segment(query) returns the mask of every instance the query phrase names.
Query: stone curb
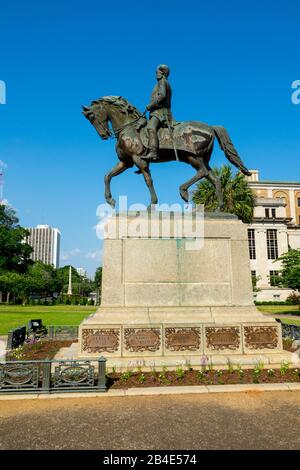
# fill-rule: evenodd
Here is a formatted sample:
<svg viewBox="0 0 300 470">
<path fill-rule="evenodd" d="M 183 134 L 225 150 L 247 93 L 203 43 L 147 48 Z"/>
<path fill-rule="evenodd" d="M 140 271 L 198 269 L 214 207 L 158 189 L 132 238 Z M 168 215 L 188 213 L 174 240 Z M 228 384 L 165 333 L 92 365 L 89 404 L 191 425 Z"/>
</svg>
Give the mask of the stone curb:
<svg viewBox="0 0 300 470">
<path fill-rule="evenodd" d="M 42 394 L 14 394 L 0 395 L 0 401 L 13 400 L 36 399 L 80 398 L 107 398 L 114 397 L 137 396 L 179 395 L 188 394 L 218 393 L 255 392 L 280 391 L 300 391 L 300 384 L 294 383 L 271 384 L 247 384 L 227 385 L 195 386 L 183 386 L 161 387 L 152 387 L 111 390 L 107 392 L 85 392 Z"/>
</svg>

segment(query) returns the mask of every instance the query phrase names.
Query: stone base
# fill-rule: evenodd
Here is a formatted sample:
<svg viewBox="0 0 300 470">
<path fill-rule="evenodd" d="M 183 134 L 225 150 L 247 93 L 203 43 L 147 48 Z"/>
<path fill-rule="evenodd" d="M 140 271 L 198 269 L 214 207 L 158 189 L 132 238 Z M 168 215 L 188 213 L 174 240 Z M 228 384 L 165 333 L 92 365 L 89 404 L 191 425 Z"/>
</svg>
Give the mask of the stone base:
<svg viewBox="0 0 300 470">
<path fill-rule="evenodd" d="M 284 359 L 288 360 L 290 354 L 282 351 L 282 344 L 281 325 L 272 318 L 266 317 L 253 306 L 243 307 L 225 307 L 177 308 L 109 308 L 102 307 L 80 325 L 78 358 L 96 359 L 103 354 L 108 360 L 108 367 L 125 367 L 132 363 L 139 363 L 147 368 L 154 365 L 171 367 L 184 362 L 197 367 L 206 355 L 208 361 L 215 365 L 226 365 L 229 361 L 243 365 L 252 365 L 260 360 L 267 364 L 280 364 Z"/>
<path fill-rule="evenodd" d="M 235 217 L 222 214 L 199 218 L 197 210 L 183 218 L 181 213 L 148 212 L 117 214 L 107 224 L 108 237 L 104 242 L 102 293 L 102 304 L 99 310 L 80 325 L 79 338 L 79 358 L 97 358 L 102 355 L 108 358 L 108 365 L 127 366 L 129 362 L 142 361 L 144 366 L 175 366 L 177 362 L 188 361 L 195 367 L 207 356 L 213 363 L 224 364 L 230 359 L 237 358 L 237 362 L 251 364 L 261 356 L 264 362 L 276 363 L 282 352 L 281 325 L 271 318 L 263 316 L 253 304 L 247 232 L 247 227 Z M 171 223 L 166 226 L 166 219 Z"/>
</svg>

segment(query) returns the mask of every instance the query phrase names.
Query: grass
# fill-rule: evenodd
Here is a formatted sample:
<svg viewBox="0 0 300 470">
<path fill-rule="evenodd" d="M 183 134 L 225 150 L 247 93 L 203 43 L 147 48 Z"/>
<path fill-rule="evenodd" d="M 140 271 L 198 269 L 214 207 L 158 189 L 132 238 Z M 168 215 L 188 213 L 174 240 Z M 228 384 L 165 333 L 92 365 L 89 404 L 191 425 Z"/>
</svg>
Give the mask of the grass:
<svg viewBox="0 0 300 470">
<path fill-rule="evenodd" d="M 276 316 L 276 318 L 280 318 L 281 322 L 287 324 L 296 325 L 300 325 L 300 311 L 298 306 L 296 304 L 295 306 L 291 305 L 283 305 L 279 306 L 273 305 L 262 305 L 256 307 L 263 313 L 271 314 Z M 289 315 L 297 317 L 298 315 L 298 318 L 292 319 L 281 316 L 281 315 L 285 314 L 283 315 Z"/>
<path fill-rule="evenodd" d="M 96 311 L 97 307 L 93 306 L 73 306 L 69 305 L 47 306 L 36 306 L 8 305 L 2 304 L 0 307 L 0 335 L 6 335 L 10 330 L 19 326 L 26 325 L 30 319 L 41 318 L 45 325 L 79 325 L 83 320 L 85 318 Z M 297 306 L 280 306 L 262 305 L 257 308 L 263 313 L 276 315 L 287 314 L 295 316 L 299 315 L 299 319 L 291 319 L 281 318 L 282 323 L 300 325 L 300 312 Z"/>
<path fill-rule="evenodd" d="M 300 311 L 298 306 L 296 305 L 260 305 L 256 307 L 263 313 L 278 314 L 282 314 L 299 315 L 300 317 Z"/>
<path fill-rule="evenodd" d="M 41 318 L 44 324 L 48 326 L 51 325 L 79 325 L 83 320 L 85 318 L 96 311 L 97 307 L 95 306 L 73 306 L 69 305 L 47 306 L 33 306 L 11 305 L 2 305 L 0 307 L 0 335 L 6 335 L 10 330 L 22 325 L 26 325 L 30 319 L 34 319 Z"/>
<path fill-rule="evenodd" d="M 296 320 L 297 319 L 292 319 L 280 318 L 281 322 L 285 324 L 295 325 L 300 326 L 300 319 Z"/>
</svg>

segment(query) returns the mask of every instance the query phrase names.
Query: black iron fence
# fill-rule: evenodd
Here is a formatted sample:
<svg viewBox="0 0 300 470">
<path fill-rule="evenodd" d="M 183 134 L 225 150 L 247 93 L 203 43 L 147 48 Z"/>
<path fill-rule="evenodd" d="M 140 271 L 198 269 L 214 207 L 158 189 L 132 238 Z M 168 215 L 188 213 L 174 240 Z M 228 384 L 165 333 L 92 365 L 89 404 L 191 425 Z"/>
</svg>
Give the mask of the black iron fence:
<svg viewBox="0 0 300 470">
<path fill-rule="evenodd" d="M 64 360 L 56 361 L 52 360 L 34 361 L 18 361 L 0 362 L 0 394 L 7 393 L 48 393 L 55 392 L 94 391 L 106 392 L 106 358 L 100 357 L 96 363 L 88 360 Z"/>
<path fill-rule="evenodd" d="M 79 326 L 67 325 L 52 326 L 52 325 L 46 327 L 47 332 L 41 336 L 38 336 L 38 339 L 61 340 L 74 340 L 74 341 L 78 339 L 78 332 Z M 24 344 L 29 337 L 29 332 L 26 326 L 22 326 L 10 331 L 8 335 L 7 344 L 7 350 L 15 349 Z"/>
</svg>

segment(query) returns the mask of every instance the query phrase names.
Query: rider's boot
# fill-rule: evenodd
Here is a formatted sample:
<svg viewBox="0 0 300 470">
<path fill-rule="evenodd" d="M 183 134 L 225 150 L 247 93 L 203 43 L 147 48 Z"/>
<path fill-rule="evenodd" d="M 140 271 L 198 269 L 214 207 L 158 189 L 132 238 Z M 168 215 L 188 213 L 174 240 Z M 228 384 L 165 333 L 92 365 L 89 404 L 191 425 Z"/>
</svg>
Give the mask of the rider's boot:
<svg viewBox="0 0 300 470">
<path fill-rule="evenodd" d="M 158 149 L 159 143 L 157 133 L 155 129 L 148 129 L 149 141 L 149 151 L 147 155 L 141 157 L 142 159 L 147 160 L 158 160 Z"/>
</svg>

